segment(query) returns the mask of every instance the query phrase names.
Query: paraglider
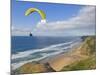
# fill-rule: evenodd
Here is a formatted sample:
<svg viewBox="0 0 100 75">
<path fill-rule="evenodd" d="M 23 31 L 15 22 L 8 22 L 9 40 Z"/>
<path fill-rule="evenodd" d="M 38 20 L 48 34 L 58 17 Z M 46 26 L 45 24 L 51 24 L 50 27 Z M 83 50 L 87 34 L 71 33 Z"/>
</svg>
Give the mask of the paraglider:
<svg viewBox="0 0 100 75">
<path fill-rule="evenodd" d="M 31 13 L 38 12 L 41 17 L 42 20 L 40 21 L 43 22 L 45 23 L 46 21 L 46 14 L 44 13 L 45 12 L 41 10 L 36 8 L 30 8 L 25 12 L 25 16 L 27 16 L 31 14 Z M 32 36 L 32 33 L 30 33 L 29 36 Z"/>
</svg>

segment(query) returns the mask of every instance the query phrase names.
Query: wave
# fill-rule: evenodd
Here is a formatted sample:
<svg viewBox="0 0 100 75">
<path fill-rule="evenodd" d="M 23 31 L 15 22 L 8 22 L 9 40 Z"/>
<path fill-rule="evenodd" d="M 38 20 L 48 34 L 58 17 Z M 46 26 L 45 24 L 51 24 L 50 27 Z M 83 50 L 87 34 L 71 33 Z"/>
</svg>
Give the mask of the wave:
<svg viewBox="0 0 100 75">
<path fill-rule="evenodd" d="M 20 58 L 25 57 L 33 53 L 44 51 L 53 50 L 51 49 L 56 50 L 58 50 L 57 46 L 58 47 L 59 47 L 63 45 L 71 44 L 73 42 L 68 42 L 70 43 L 65 43 L 54 45 L 52 45 L 48 47 L 41 49 L 35 49 L 29 50 L 22 52 L 18 52 L 20 53 L 14 54 L 12 55 L 12 59 Z"/>
<path fill-rule="evenodd" d="M 43 59 L 51 56 L 56 55 L 69 50 L 74 46 L 80 43 L 81 43 L 81 39 L 77 39 L 70 42 L 67 42 L 58 44 L 52 45 L 48 47 L 40 49 L 35 49 L 29 50 L 22 52 L 16 53 L 18 54 L 13 54 L 11 59 L 12 61 L 12 65 L 11 63 L 12 67 L 13 70 L 29 62 L 42 60 Z"/>
<path fill-rule="evenodd" d="M 12 70 L 14 70 L 25 64 L 29 62 L 42 60 L 43 59 L 49 56 L 55 55 L 61 53 L 63 51 L 61 51 L 54 53 L 50 54 L 46 54 L 46 55 L 40 58 L 33 59 L 24 61 L 21 61 L 17 63 L 13 63 L 11 64 L 12 66 Z"/>
</svg>

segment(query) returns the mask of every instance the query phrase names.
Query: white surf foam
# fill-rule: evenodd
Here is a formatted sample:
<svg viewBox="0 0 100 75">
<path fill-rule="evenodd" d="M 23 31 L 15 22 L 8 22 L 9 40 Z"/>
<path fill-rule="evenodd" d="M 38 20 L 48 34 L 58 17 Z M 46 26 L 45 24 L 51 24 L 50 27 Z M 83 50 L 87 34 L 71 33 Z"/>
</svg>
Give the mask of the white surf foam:
<svg viewBox="0 0 100 75">
<path fill-rule="evenodd" d="M 31 59 L 27 60 L 27 59 L 23 61 L 20 60 L 20 61 L 10 64 L 12 65 L 12 69 L 14 70 L 25 64 L 29 62 L 42 60 L 43 59 L 47 57 L 51 56 L 62 53 L 62 52 L 66 52 L 64 51 L 70 48 L 71 48 L 77 44 L 78 44 L 82 41 L 81 40 L 79 41 L 78 39 L 78 43 L 75 39 L 74 41 L 62 43 L 60 44 L 52 45 L 48 47 L 41 49 L 37 49 L 33 50 L 35 49 L 26 51 L 23 52 L 20 52 L 16 54 L 13 54 L 12 56 L 12 60 L 19 59 L 19 58 L 23 58 L 27 57 L 25 58 L 30 57 L 30 55 L 37 52 L 41 52 L 41 54 L 42 56 L 38 58 Z M 48 51 L 55 51 L 51 53 L 44 53 Z M 65 46 L 68 45 L 69 44 L 69 46 Z M 43 52 L 43 53 L 42 54 L 42 52 Z"/>
<path fill-rule="evenodd" d="M 74 42 L 66 42 L 68 43 L 64 43 L 53 45 L 50 46 L 42 49 L 37 49 L 33 50 L 35 49 L 24 51 L 25 52 L 20 52 L 16 54 L 12 54 L 11 60 L 12 59 L 21 58 L 29 56 L 29 55 L 34 53 L 37 52 L 45 51 L 52 50 L 59 50 L 59 46 L 61 46 L 73 43 Z"/>
<path fill-rule="evenodd" d="M 63 51 L 58 51 L 60 52 L 56 52 L 51 54 L 47 54 L 43 55 L 43 57 L 35 59 L 28 60 L 24 61 L 20 61 L 19 63 L 13 63 L 11 64 L 12 68 L 12 70 L 14 70 L 27 63 L 34 61 L 38 61 L 45 58 L 53 55 L 59 54 Z"/>
</svg>

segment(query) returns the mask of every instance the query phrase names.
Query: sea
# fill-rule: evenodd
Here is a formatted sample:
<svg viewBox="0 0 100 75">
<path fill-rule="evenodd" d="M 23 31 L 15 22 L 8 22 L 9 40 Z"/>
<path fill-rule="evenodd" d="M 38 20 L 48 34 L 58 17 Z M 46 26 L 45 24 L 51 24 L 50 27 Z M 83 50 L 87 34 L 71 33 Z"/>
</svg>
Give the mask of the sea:
<svg viewBox="0 0 100 75">
<path fill-rule="evenodd" d="M 46 58 L 57 55 L 61 53 L 66 52 L 70 50 L 74 47 L 78 45 L 82 42 L 82 40 L 80 36 L 76 36 L 60 37 L 41 37 L 43 36 L 39 37 L 33 36 L 32 37 L 28 36 L 12 36 L 11 39 L 11 64 L 12 70 L 14 70 L 18 68 L 26 63 L 34 61 L 39 61 Z"/>
</svg>

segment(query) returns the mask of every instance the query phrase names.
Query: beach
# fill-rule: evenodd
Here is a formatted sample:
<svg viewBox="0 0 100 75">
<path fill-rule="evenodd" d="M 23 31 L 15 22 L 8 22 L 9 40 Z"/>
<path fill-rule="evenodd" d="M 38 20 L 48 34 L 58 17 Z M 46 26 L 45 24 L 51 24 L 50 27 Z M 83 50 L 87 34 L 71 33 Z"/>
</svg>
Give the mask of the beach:
<svg viewBox="0 0 100 75">
<path fill-rule="evenodd" d="M 32 73 L 36 73 L 51 72 L 56 72 L 63 71 L 63 67 L 64 68 L 67 66 L 69 66 L 75 63 L 77 63 L 81 61 L 85 60 L 91 57 L 94 57 L 95 59 L 95 49 L 93 53 L 94 54 L 88 53 L 91 51 L 88 52 L 89 49 L 87 50 L 88 45 L 87 42 L 89 39 L 94 46 L 94 38 L 90 37 L 86 37 L 88 38 L 85 38 L 85 40 L 76 46 L 72 48 L 70 48 L 72 49 L 66 52 L 64 52 L 54 56 L 49 57 L 51 58 L 46 58 L 41 60 L 37 62 L 32 61 L 32 62 L 27 63 L 23 65 L 17 69 L 13 71 L 13 73 L 28 74 Z M 95 69 L 95 65 L 91 68 L 89 69 Z M 66 71 L 65 68 L 64 71 Z"/>
</svg>

